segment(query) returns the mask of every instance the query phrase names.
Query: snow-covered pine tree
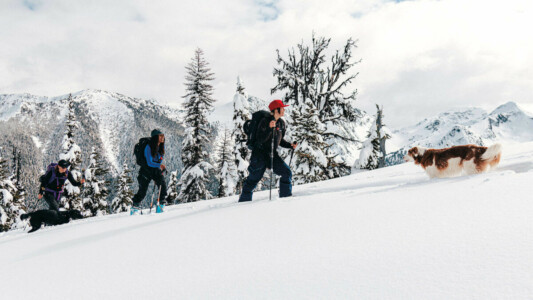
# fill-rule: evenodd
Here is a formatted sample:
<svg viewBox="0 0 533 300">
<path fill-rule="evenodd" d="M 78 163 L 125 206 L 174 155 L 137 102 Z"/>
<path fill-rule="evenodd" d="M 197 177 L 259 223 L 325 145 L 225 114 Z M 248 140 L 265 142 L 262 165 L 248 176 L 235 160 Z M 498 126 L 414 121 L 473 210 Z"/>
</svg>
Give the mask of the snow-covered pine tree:
<svg viewBox="0 0 533 300">
<path fill-rule="evenodd" d="M 239 75 L 237 78 L 237 94 L 238 94 L 242 95 L 246 100 L 248 97 L 247 93 L 245 89 L 243 80 L 242 80 Z"/>
<path fill-rule="evenodd" d="M 279 67 L 274 69 L 274 75 L 279 83 L 270 92 L 285 91 L 284 100 L 291 105 L 291 116 L 293 128 L 299 127 L 301 133 L 303 125 L 295 122 L 292 114 L 298 111 L 303 114 L 306 106 L 305 101 L 311 101 L 316 109 L 319 122 L 318 126 L 326 126 L 323 135 L 324 140 L 330 147 L 322 150 L 326 155 L 328 163 L 328 178 L 349 174 L 350 168 L 343 159 L 343 155 L 346 151 L 346 144 L 358 142 L 350 129 L 352 124 L 359 115 L 359 111 L 354 106 L 357 90 L 345 94 L 344 89 L 356 78 L 357 73 L 351 73 L 351 68 L 360 61 L 352 62 L 352 49 L 356 47 L 355 43 L 352 39 L 348 40 L 342 51 L 337 50 L 335 54 L 328 61 L 325 54 L 331 40 L 323 37 L 316 38 L 313 34 L 311 47 L 301 43 L 297 45 L 298 50 L 293 49 L 289 50 L 288 59 L 282 58 L 279 51 L 277 60 Z M 289 130 L 289 139 L 292 134 Z M 329 65 L 325 64 L 330 61 Z"/>
<path fill-rule="evenodd" d="M 20 203 L 21 206 L 23 206 L 24 210 L 27 210 L 25 199 L 26 194 L 24 186 L 22 185 L 21 176 L 21 154 L 14 146 L 13 154 L 13 158 L 15 162 L 13 165 L 14 166 L 11 178 L 11 181 L 15 184 L 17 191 L 17 192 L 14 196 L 15 202 Z"/>
<path fill-rule="evenodd" d="M 386 154 L 385 147 L 385 141 L 390 138 L 390 132 L 387 127 L 383 124 L 383 108 L 376 105 L 377 109 L 376 118 L 368 132 L 367 139 L 363 143 L 359 159 L 355 162 L 355 167 L 361 169 L 366 169 L 371 170 L 383 167 L 385 166 L 385 158 Z"/>
<path fill-rule="evenodd" d="M 376 104 L 377 111 L 376 124 L 377 137 L 379 141 L 380 150 L 381 154 L 379 161 L 378 167 L 381 168 L 386 166 L 385 160 L 387 155 L 385 146 L 386 140 L 391 138 L 391 133 L 390 131 L 383 122 L 384 115 L 383 112 L 383 105 L 381 108 Z"/>
<path fill-rule="evenodd" d="M 20 215 L 28 211 L 28 208 L 26 204 L 26 192 L 24 187 L 21 182 L 21 154 L 16 147 L 13 147 L 13 162 L 12 174 L 9 179 L 13 184 L 15 188 L 13 195 L 13 212 L 14 210 L 13 218 L 14 222 L 12 226 L 12 229 L 21 227 L 25 225 L 26 221 L 20 221 Z"/>
<path fill-rule="evenodd" d="M 213 108 L 214 99 L 212 98 L 213 88 L 211 83 L 214 79 L 214 75 L 208 66 L 208 63 L 203 56 L 203 51 L 199 48 L 194 52 L 196 53 L 187 67 L 186 86 L 186 91 L 184 107 L 186 111 L 185 120 L 185 138 L 183 142 L 182 152 L 183 172 L 179 182 L 180 192 L 178 196 L 179 201 L 183 203 L 213 198 L 206 186 L 206 184 L 209 179 L 209 172 L 213 171 L 213 167 L 208 161 L 208 155 L 206 151 L 206 146 L 209 142 L 208 136 L 210 130 L 207 115 Z"/>
<path fill-rule="evenodd" d="M 74 179 L 78 181 L 81 180 L 82 175 L 79 169 L 82 161 L 81 156 L 81 149 L 74 141 L 74 132 L 78 127 L 75 114 L 74 102 L 70 93 L 68 100 L 68 109 L 69 109 L 66 120 L 66 129 L 62 144 L 63 153 L 59 155 L 60 160 L 63 159 L 70 162 L 69 172 L 71 173 Z M 67 209 L 73 209 L 82 210 L 82 204 L 81 191 L 79 187 L 74 186 L 67 180 L 64 187 L 64 196 L 60 204 L 63 207 Z"/>
<path fill-rule="evenodd" d="M 84 185 L 83 198 L 83 208 L 82 213 L 85 217 L 94 216 L 100 216 L 108 213 L 108 204 L 106 199 L 109 192 L 106 186 L 110 183 L 103 178 L 109 172 L 108 169 L 102 166 L 102 162 L 99 154 L 94 147 L 92 147 L 90 156 L 89 165 L 85 171 L 84 174 L 86 181 Z"/>
<path fill-rule="evenodd" d="M 179 181 L 177 175 L 178 171 L 172 171 L 174 172 L 170 172 L 170 178 L 168 187 L 167 200 L 167 205 L 171 205 L 175 204 L 178 199 L 178 185 Z"/>
<path fill-rule="evenodd" d="M 376 132 L 376 124 L 374 121 L 367 135 L 367 139 L 362 143 L 362 147 L 360 153 L 359 159 L 356 160 L 355 167 L 361 169 L 365 169 L 372 170 L 378 168 L 380 154 L 379 149 L 379 143 L 377 139 Z"/>
<path fill-rule="evenodd" d="M 10 227 L 8 215 L 6 211 L 6 207 L 12 202 L 12 195 L 5 187 L 7 187 L 7 183 L 6 181 L 8 172 L 7 167 L 7 161 L 2 157 L 0 152 L 0 232 L 9 230 Z"/>
<path fill-rule="evenodd" d="M 238 175 L 235 166 L 233 158 L 233 149 L 232 136 L 230 130 L 225 127 L 222 133 L 221 133 L 217 149 L 216 158 L 216 166 L 220 184 L 219 183 L 219 188 L 218 197 L 224 197 L 234 195 L 235 191 L 236 183 Z"/>
<path fill-rule="evenodd" d="M 0 232 L 16 228 L 23 223 L 20 219 L 21 214 L 25 213 L 25 204 L 20 202 L 21 198 L 17 199 L 13 197 L 18 193 L 16 185 L 11 179 L 7 177 L 8 172 L 7 165 L 7 161 L 0 156 Z"/>
<path fill-rule="evenodd" d="M 293 168 L 294 184 L 300 184 L 314 182 L 328 179 L 328 159 L 324 151 L 328 146 L 323 139 L 325 127 L 320 121 L 317 114 L 317 109 L 311 100 L 304 101 L 304 106 L 302 110 L 293 110 L 293 122 L 298 125 L 294 131 L 293 138 L 300 143 L 294 153 L 295 163 L 295 167 Z"/>
<path fill-rule="evenodd" d="M 133 203 L 132 200 L 134 194 L 131 188 L 133 181 L 129 174 L 131 171 L 126 163 L 123 165 L 123 169 L 118 179 L 117 188 L 117 192 L 116 196 L 113 200 L 111 205 L 113 213 L 127 212 Z"/>
<path fill-rule="evenodd" d="M 234 162 L 237 173 L 237 181 L 235 189 L 237 193 L 241 192 L 244 181 L 248 175 L 248 171 L 250 151 L 245 143 L 247 138 L 243 128 L 245 122 L 250 119 L 251 113 L 248 106 L 247 97 L 243 84 L 239 76 L 237 82 L 237 91 L 233 99 L 233 105 L 234 109 L 233 122 L 234 126 L 233 133 L 235 144 L 233 153 L 234 157 Z"/>
</svg>

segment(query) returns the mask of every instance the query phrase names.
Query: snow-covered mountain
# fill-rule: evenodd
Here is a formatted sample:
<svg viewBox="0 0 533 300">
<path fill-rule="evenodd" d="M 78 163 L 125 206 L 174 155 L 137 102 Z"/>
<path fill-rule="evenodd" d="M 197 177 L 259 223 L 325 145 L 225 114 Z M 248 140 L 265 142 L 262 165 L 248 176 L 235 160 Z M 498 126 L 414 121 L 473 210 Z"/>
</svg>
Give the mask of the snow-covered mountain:
<svg viewBox="0 0 533 300">
<path fill-rule="evenodd" d="M 533 143 L 505 145 L 502 160 L 497 169 L 485 174 L 452 178 L 430 180 L 423 170 L 413 164 L 404 164 L 311 184 L 294 186 L 294 197 L 268 201 L 268 191 L 255 193 L 253 202 L 237 203 L 237 196 L 172 206 L 165 213 L 130 216 L 125 213 L 73 221 L 68 224 L 44 228 L 30 235 L 19 229 L 0 234 L 0 285 L 3 299 L 328 299 L 533 299 L 533 208 L 530 185 L 533 179 Z"/>
<path fill-rule="evenodd" d="M 456 109 L 441 113 L 433 117 L 425 119 L 415 125 L 393 131 L 393 138 L 387 142 L 388 153 L 387 160 L 389 165 L 400 163 L 408 149 L 414 146 L 422 146 L 432 148 L 443 148 L 455 145 L 475 144 L 488 146 L 496 142 L 515 143 L 533 141 L 533 117 L 524 111 L 515 102 L 508 102 L 498 107 L 490 113 L 480 108 L 474 108 Z"/>
<path fill-rule="evenodd" d="M 146 100 L 128 97 L 120 94 L 97 90 L 85 90 L 72 94 L 79 128 L 75 133 L 74 140 L 82 148 L 83 166 L 87 165 L 90 150 L 93 145 L 99 149 L 111 172 L 110 176 L 116 176 L 121 170 L 123 163 L 128 163 L 130 167 L 134 167 L 133 147 L 140 137 L 149 136 L 152 129 L 159 128 L 166 134 L 167 157 L 165 162 L 170 170 L 178 170 L 181 165 L 180 152 L 181 138 L 183 130 L 179 117 L 180 111 L 160 104 L 152 100 Z M 26 179 L 25 185 L 31 187 L 37 184 L 38 173 L 49 163 L 58 160 L 62 140 L 65 130 L 65 119 L 68 109 L 67 101 L 68 95 L 53 97 L 45 97 L 26 94 L 13 94 L 11 95 L 0 95 L 0 147 L 4 148 L 3 156 L 8 158 L 13 144 L 22 152 L 22 177 Z"/>
</svg>

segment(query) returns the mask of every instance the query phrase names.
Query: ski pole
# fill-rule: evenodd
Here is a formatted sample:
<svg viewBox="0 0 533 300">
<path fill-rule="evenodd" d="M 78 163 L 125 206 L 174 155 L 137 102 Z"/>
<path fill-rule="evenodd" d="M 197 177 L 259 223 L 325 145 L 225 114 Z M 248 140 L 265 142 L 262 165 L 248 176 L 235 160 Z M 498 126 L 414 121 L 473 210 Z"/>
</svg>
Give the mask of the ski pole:
<svg viewBox="0 0 533 300">
<path fill-rule="evenodd" d="M 32 206 L 31 204 L 30 210 L 27 212 L 32 212 L 36 210 L 34 209 L 36 209 L 38 205 L 40 200 L 38 199 L 35 201 L 34 202 Z M 44 197 L 44 192 L 43 194 L 43 199 Z"/>
<path fill-rule="evenodd" d="M 271 170 L 270 187 L 270 191 L 269 200 L 272 200 L 271 194 L 272 196 L 272 190 L 273 176 L 273 161 L 274 153 L 273 155 L 274 149 L 275 132 L 276 128 L 274 126 L 273 128 L 272 141 L 271 158 Z"/>
<path fill-rule="evenodd" d="M 160 202 L 161 185 L 159 185 L 158 191 L 157 206 L 159 206 Z"/>
<path fill-rule="evenodd" d="M 155 185 L 156 187 L 155 181 L 154 184 L 152 194 L 150 206 L 150 214 L 153 206 L 153 200 L 155 189 Z"/>
<path fill-rule="evenodd" d="M 295 148 L 293 148 L 291 152 L 290 160 L 289 165 L 290 168 L 292 161 L 295 150 Z"/>
</svg>

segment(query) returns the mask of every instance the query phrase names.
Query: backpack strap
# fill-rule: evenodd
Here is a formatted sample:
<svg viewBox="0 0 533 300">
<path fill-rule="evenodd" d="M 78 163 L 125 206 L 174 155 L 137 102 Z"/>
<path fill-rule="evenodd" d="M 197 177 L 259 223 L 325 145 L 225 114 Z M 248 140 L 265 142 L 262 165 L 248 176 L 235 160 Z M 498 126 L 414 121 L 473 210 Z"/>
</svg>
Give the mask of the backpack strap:
<svg viewBox="0 0 533 300">
<path fill-rule="evenodd" d="M 66 169 L 65 174 L 64 176 L 58 176 L 57 172 L 57 164 L 53 163 L 48 166 L 48 171 L 46 172 L 52 172 L 48 182 L 47 185 L 50 185 L 55 179 L 56 183 L 56 185 L 59 189 L 59 179 L 62 179 L 67 180 L 68 178 L 68 169 Z"/>
</svg>

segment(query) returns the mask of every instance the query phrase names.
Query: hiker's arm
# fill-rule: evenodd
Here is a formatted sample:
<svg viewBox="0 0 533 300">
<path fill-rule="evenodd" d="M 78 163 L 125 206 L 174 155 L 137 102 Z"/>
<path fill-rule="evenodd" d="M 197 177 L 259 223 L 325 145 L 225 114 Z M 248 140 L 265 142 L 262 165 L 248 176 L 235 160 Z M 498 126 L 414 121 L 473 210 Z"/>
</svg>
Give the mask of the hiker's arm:
<svg viewBox="0 0 533 300">
<path fill-rule="evenodd" d="M 83 178 L 80 182 L 75 180 L 73 176 L 72 177 L 72 172 L 68 172 L 68 177 L 67 177 L 70 182 L 73 186 L 81 186 L 84 182 Z"/>
<path fill-rule="evenodd" d="M 42 195 L 44 192 L 46 187 L 45 183 L 47 184 L 50 179 L 51 175 L 52 175 L 52 171 L 50 171 L 45 174 L 42 181 L 41 180 L 41 184 L 39 188 L 39 195 Z"/>
<path fill-rule="evenodd" d="M 151 149 L 149 145 L 148 144 L 145 148 L 144 154 L 146 159 L 147 163 L 148 166 L 154 168 L 160 168 L 161 163 L 157 163 L 153 161 L 153 158 L 151 154 Z"/>
<path fill-rule="evenodd" d="M 286 131 L 285 128 L 286 128 L 285 125 L 284 121 L 281 119 L 279 120 L 282 122 L 283 122 L 282 128 L 284 128 L 283 132 L 282 133 L 282 137 L 280 142 L 280 146 L 284 148 L 287 148 L 292 149 L 293 147 L 293 145 L 292 144 L 288 142 L 284 139 Z"/>
<path fill-rule="evenodd" d="M 288 148 L 292 149 L 293 148 L 292 144 L 283 139 L 280 142 L 280 146 L 284 148 Z"/>
</svg>

